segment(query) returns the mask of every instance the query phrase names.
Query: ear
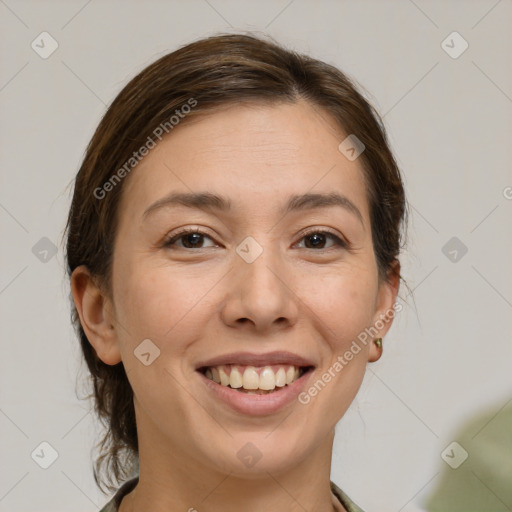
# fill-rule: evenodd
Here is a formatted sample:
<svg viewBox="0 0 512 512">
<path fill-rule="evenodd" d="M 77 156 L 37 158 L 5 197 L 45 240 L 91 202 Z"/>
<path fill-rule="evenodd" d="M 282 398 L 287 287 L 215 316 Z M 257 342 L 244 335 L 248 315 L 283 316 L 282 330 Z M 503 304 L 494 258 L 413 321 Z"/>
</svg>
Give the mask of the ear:
<svg viewBox="0 0 512 512">
<path fill-rule="evenodd" d="M 85 265 L 81 265 L 74 270 L 71 277 L 71 289 L 74 301 L 82 327 L 89 341 L 100 360 L 109 365 L 115 365 L 121 361 L 121 355 L 118 344 L 117 333 L 114 327 L 114 317 L 111 313 L 112 307 L 109 300 L 102 293 Z"/>
<path fill-rule="evenodd" d="M 400 262 L 396 259 L 387 274 L 387 278 L 380 283 L 376 303 L 376 309 L 373 317 L 372 326 L 377 332 L 374 339 L 383 338 L 391 327 L 394 317 L 396 313 L 394 307 L 399 288 L 400 280 Z M 383 347 L 380 348 L 372 341 L 370 348 L 368 362 L 374 362 L 381 358 Z"/>
</svg>

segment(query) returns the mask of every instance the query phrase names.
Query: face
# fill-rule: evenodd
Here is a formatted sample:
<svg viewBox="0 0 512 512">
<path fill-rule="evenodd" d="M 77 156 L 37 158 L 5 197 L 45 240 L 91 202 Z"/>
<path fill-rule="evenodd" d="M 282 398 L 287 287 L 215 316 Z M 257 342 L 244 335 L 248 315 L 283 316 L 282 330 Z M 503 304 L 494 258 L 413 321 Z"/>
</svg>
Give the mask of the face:
<svg viewBox="0 0 512 512">
<path fill-rule="evenodd" d="M 120 217 L 113 258 L 113 303 L 105 302 L 101 315 L 87 315 L 87 304 L 81 312 L 82 325 L 101 359 L 111 365 L 122 360 L 134 393 L 139 435 L 158 443 L 159 451 L 182 455 L 215 469 L 243 474 L 282 470 L 299 463 L 323 443 L 357 394 L 368 362 L 380 358 L 380 350 L 372 341 L 388 332 L 390 321 L 364 344 L 357 337 L 393 308 L 397 290 L 397 281 L 379 283 L 372 243 L 368 203 L 360 160 L 349 161 L 337 148 L 346 136 L 328 116 L 304 102 L 270 106 L 250 105 L 231 107 L 183 123 L 146 156 L 127 179 L 120 206 Z M 205 377 L 197 368 L 209 362 L 229 363 L 239 352 L 252 353 L 261 359 L 240 358 L 241 374 L 248 365 L 273 365 L 274 378 L 282 365 L 287 372 L 291 354 L 303 359 L 295 365 L 311 369 L 297 380 L 271 394 L 248 394 L 226 388 Z M 231 207 L 219 208 L 216 202 L 196 206 L 160 201 L 174 193 L 206 193 L 221 196 Z M 297 200 L 286 210 L 292 196 L 335 193 L 344 199 L 339 203 L 326 205 Z M 250 441 L 262 457 L 254 468 L 241 462 L 240 452 Z M 200 234 L 182 234 L 187 229 Z M 271 357 L 276 351 L 289 353 Z"/>
</svg>

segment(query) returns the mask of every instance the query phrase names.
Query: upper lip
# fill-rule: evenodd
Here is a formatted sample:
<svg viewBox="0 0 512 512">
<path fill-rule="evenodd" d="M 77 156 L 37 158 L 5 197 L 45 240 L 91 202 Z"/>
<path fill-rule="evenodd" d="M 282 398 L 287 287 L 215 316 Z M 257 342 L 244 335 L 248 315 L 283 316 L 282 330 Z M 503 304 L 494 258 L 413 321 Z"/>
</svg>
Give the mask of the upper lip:
<svg viewBox="0 0 512 512">
<path fill-rule="evenodd" d="M 286 351 L 274 351 L 266 353 L 238 352 L 220 355 L 210 359 L 199 362 L 196 366 L 196 370 L 202 368 L 223 365 L 233 364 L 253 366 L 259 366 L 283 364 L 296 366 L 300 367 L 315 366 L 310 360 L 302 356 Z"/>
</svg>

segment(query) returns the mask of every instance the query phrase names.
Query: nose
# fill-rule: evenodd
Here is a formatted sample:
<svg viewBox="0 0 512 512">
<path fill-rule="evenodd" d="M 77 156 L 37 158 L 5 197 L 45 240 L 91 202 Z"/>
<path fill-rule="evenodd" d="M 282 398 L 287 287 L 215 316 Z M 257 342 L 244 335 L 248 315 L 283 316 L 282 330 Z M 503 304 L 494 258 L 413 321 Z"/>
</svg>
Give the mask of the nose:
<svg viewBox="0 0 512 512">
<path fill-rule="evenodd" d="M 268 332 L 274 329 L 281 329 L 288 328 L 296 323 L 298 319 L 300 301 L 294 289 L 294 281 L 290 270 L 279 256 L 276 251 L 265 248 L 262 253 L 253 261 L 249 262 L 240 257 L 235 258 L 234 267 L 230 273 L 230 278 L 227 295 L 222 312 L 222 317 L 225 324 L 231 327 L 248 329 L 257 332 Z"/>
</svg>

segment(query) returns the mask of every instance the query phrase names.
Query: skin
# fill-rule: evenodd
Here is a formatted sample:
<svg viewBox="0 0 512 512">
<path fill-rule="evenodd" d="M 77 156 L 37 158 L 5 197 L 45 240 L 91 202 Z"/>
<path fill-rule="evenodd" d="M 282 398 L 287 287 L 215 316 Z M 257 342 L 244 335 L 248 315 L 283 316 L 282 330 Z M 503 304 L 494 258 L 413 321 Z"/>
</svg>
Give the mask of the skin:
<svg viewBox="0 0 512 512">
<path fill-rule="evenodd" d="M 326 113 L 301 100 L 293 104 L 242 104 L 188 120 L 175 128 L 125 180 L 114 250 L 112 301 L 95 285 L 86 267 L 77 267 L 72 276 L 72 292 L 84 331 L 102 361 L 110 365 L 123 361 L 133 391 L 139 438 L 140 483 L 121 503 L 120 512 L 162 511 L 198 509 L 212 512 L 251 511 L 321 511 L 344 510 L 329 490 L 330 470 L 335 426 L 352 402 L 362 382 L 367 363 L 378 360 L 383 350 L 370 341 L 306 406 L 295 401 L 284 410 L 262 417 L 244 416 L 211 399 L 194 368 L 203 359 L 241 350 L 259 352 L 288 350 L 310 358 L 316 365 L 310 384 L 319 379 L 350 346 L 357 336 L 392 308 L 400 285 L 397 277 L 379 283 L 372 242 L 368 204 L 360 159 L 350 162 L 337 148 L 346 135 Z M 211 191 L 231 198 L 233 212 L 210 212 L 182 207 L 162 208 L 143 220 L 144 210 L 170 192 Z M 348 197 L 362 213 L 363 223 L 346 209 L 331 207 L 281 215 L 277 212 L 291 194 L 335 191 Z M 326 236 L 318 248 L 301 234 L 307 228 L 330 229 L 351 244 L 348 250 Z M 160 356 L 149 366 L 142 365 L 132 352 L 147 337 L 160 348 Z M 251 235 L 264 250 L 250 265 L 235 252 L 237 245 Z M 184 227 L 199 228 L 208 234 L 200 240 L 179 238 L 172 247 L 164 247 L 165 238 Z M 236 454 L 250 440 L 263 455 L 256 465 L 245 468 Z M 383 337 L 392 325 L 389 319 L 376 337 Z"/>
</svg>

